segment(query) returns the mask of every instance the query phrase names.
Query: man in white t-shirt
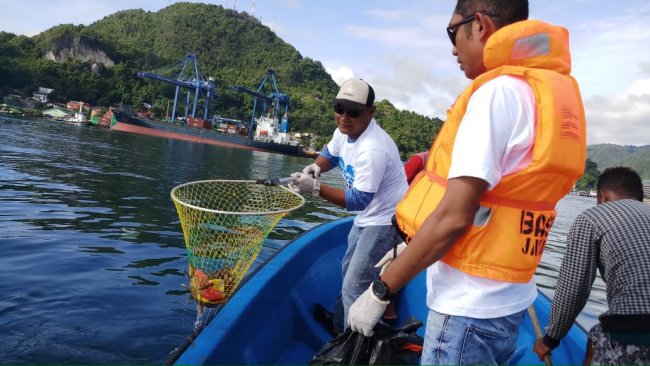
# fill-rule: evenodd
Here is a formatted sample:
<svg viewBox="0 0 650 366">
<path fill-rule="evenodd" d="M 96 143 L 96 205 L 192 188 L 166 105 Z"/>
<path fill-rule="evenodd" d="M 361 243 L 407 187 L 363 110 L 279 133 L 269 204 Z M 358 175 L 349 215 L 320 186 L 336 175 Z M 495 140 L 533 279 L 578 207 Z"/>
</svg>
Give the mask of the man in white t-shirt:
<svg viewBox="0 0 650 366">
<path fill-rule="evenodd" d="M 353 226 L 348 237 L 348 246 L 342 262 L 343 282 L 341 296 L 342 309 L 337 306 L 334 320 L 336 328 L 340 330 L 347 328 L 347 318 L 349 307 L 371 283 L 379 278 L 379 270 L 373 266 L 395 243 L 397 233 L 391 222 L 397 204 L 402 198 L 408 187 L 404 170 L 397 147 L 392 139 L 375 121 L 374 89 L 363 80 L 351 79 L 343 83 L 336 97 L 334 109 L 337 126 L 330 141 L 313 163 L 305 167 L 303 171 L 292 174 L 293 180 L 289 186 L 299 193 L 309 193 L 323 198 L 350 211 L 357 212 Z M 346 188 L 339 188 L 321 183 L 319 179 L 320 173 L 328 171 L 336 167 L 340 168 Z"/>
<path fill-rule="evenodd" d="M 515 351 L 519 327 L 528 306 L 534 302 L 537 293 L 533 275 L 555 214 L 554 207 L 557 201 L 568 192 L 582 172 L 586 150 L 584 114 L 577 85 L 570 75 L 570 57 L 568 49 L 568 32 L 563 28 L 536 21 L 528 21 L 528 0 L 459 0 L 446 31 L 453 45 L 452 52 L 467 78 L 473 80 L 450 109 L 444 126 L 433 145 L 425 169 L 427 173 L 416 178 L 397 210 L 397 221 L 410 239 L 409 245 L 400 244 L 398 258 L 381 261 L 387 264 L 379 280 L 373 283 L 350 308 L 349 322 L 352 329 L 369 336 L 393 294 L 423 270 L 427 270 L 427 289 L 426 302 L 429 309 L 421 364 L 508 364 Z"/>
</svg>

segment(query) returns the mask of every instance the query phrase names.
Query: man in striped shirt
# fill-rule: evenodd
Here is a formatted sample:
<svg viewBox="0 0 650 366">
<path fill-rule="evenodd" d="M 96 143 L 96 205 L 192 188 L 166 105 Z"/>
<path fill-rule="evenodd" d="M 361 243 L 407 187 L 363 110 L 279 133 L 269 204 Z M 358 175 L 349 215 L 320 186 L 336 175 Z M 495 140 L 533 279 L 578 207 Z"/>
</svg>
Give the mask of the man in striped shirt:
<svg viewBox="0 0 650 366">
<path fill-rule="evenodd" d="M 597 205 L 578 215 L 567 236 L 566 252 L 559 273 L 548 326 L 544 329 L 547 335 L 535 342 L 534 349 L 540 360 L 559 344 L 561 338 L 566 334 L 587 302 L 598 268 L 606 285 L 607 311 L 599 316 L 600 322 L 589 331 L 587 362 L 592 355 L 594 364 L 650 364 L 650 206 L 643 203 L 643 188 L 641 179 L 634 170 L 623 167 L 607 168 L 600 176 L 597 187 Z"/>
</svg>

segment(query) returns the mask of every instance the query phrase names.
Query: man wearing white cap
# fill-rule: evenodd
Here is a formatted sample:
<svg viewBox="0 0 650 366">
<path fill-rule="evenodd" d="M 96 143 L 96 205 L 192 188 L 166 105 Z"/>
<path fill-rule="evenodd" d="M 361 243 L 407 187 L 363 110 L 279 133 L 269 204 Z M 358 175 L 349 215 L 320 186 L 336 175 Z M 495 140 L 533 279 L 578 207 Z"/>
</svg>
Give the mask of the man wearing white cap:
<svg viewBox="0 0 650 366">
<path fill-rule="evenodd" d="M 404 168 L 397 147 L 391 137 L 375 122 L 374 89 L 363 80 L 351 79 L 343 83 L 336 97 L 334 109 L 337 128 L 334 132 L 331 140 L 324 148 L 313 164 L 308 165 L 303 171 L 292 174 L 293 180 L 289 187 L 300 193 L 309 193 L 323 198 L 350 211 L 358 212 L 348 238 L 348 247 L 342 262 L 343 283 L 341 297 L 344 313 L 335 314 L 335 318 L 343 317 L 335 324 L 339 327 L 345 322 L 344 328 L 348 327 L 347 321 L 349 307 L 374 281 L 379 279 L 379 269 L 374 266 L 393 245 L 398 236 L 391 222 L 397 204 L 408 189 Z M 336 167 L 340 168 L 345 185 L 343 189 L 321 183 L 319 179 L 320 173 L 328 171 Z"/>
</svg>

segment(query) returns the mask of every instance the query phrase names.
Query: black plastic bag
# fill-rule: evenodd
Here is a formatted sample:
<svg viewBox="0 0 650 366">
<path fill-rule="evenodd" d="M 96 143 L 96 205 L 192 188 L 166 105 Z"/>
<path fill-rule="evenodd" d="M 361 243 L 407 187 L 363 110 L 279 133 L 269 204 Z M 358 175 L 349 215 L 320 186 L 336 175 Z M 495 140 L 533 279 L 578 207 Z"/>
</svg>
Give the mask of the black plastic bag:
<svg viewBox="0 0 650 366">
<path fill-rule="evenodd" d="M 361 364 L 376 365 L 418 365 L 421 354 L 423 339 L 414 332 L 423 325 L 421 321 L 411 317 L 404 326 L 396 329 L 382 323 L 376 325 L 373 337 L 366 337 L 359 333 L 348 330 L 324 345 L 311 361 L 309 365 L 357 365 Z"/>
<path fill-rule="evenodd" d="M 309 365 L 342 365 L 365 364 L 369 362 L 371 350 L 370 345 L 371 338 L 364 337 L 362 334 L 348 330 L 324 345 L 321 349 L 314 357 Z"/>
</svg>

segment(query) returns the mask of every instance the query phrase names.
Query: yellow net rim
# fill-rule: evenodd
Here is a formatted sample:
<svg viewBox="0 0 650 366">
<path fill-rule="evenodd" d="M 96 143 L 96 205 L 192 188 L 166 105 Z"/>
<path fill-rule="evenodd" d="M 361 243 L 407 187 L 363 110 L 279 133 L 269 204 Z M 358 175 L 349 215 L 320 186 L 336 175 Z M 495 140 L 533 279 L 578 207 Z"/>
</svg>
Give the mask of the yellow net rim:
<svg viewBox="0 0 650 366">
<path fill-rule="evenodd" d="M 192 209 L 210 213 L 234 215 L 249 215 L 253 214 L 258 215 L 268 215 L 282 213 L 288 213 L 301 207 L 305 204 L 305 200 L 303 196 L 282 185 L 275 186 L 284 190 L 290 194 L 296 196 L 300 202 L 299 204 L 289 208 L 270 211 L 246 212 L 224 211 L 205 208 L 190 204 L 177 197 L 176 193 L 181 189 L 188 186 L 209 183 L 217 183 L 221 182 L 226 183 L 241 183 L 260 184 L 253 180 L 203 180 L 199 181 L 196 181 L 184 183 L 174 187 L 171 191 L 171 197 L 173 201 L 181 205 Z"/>
</svg>

